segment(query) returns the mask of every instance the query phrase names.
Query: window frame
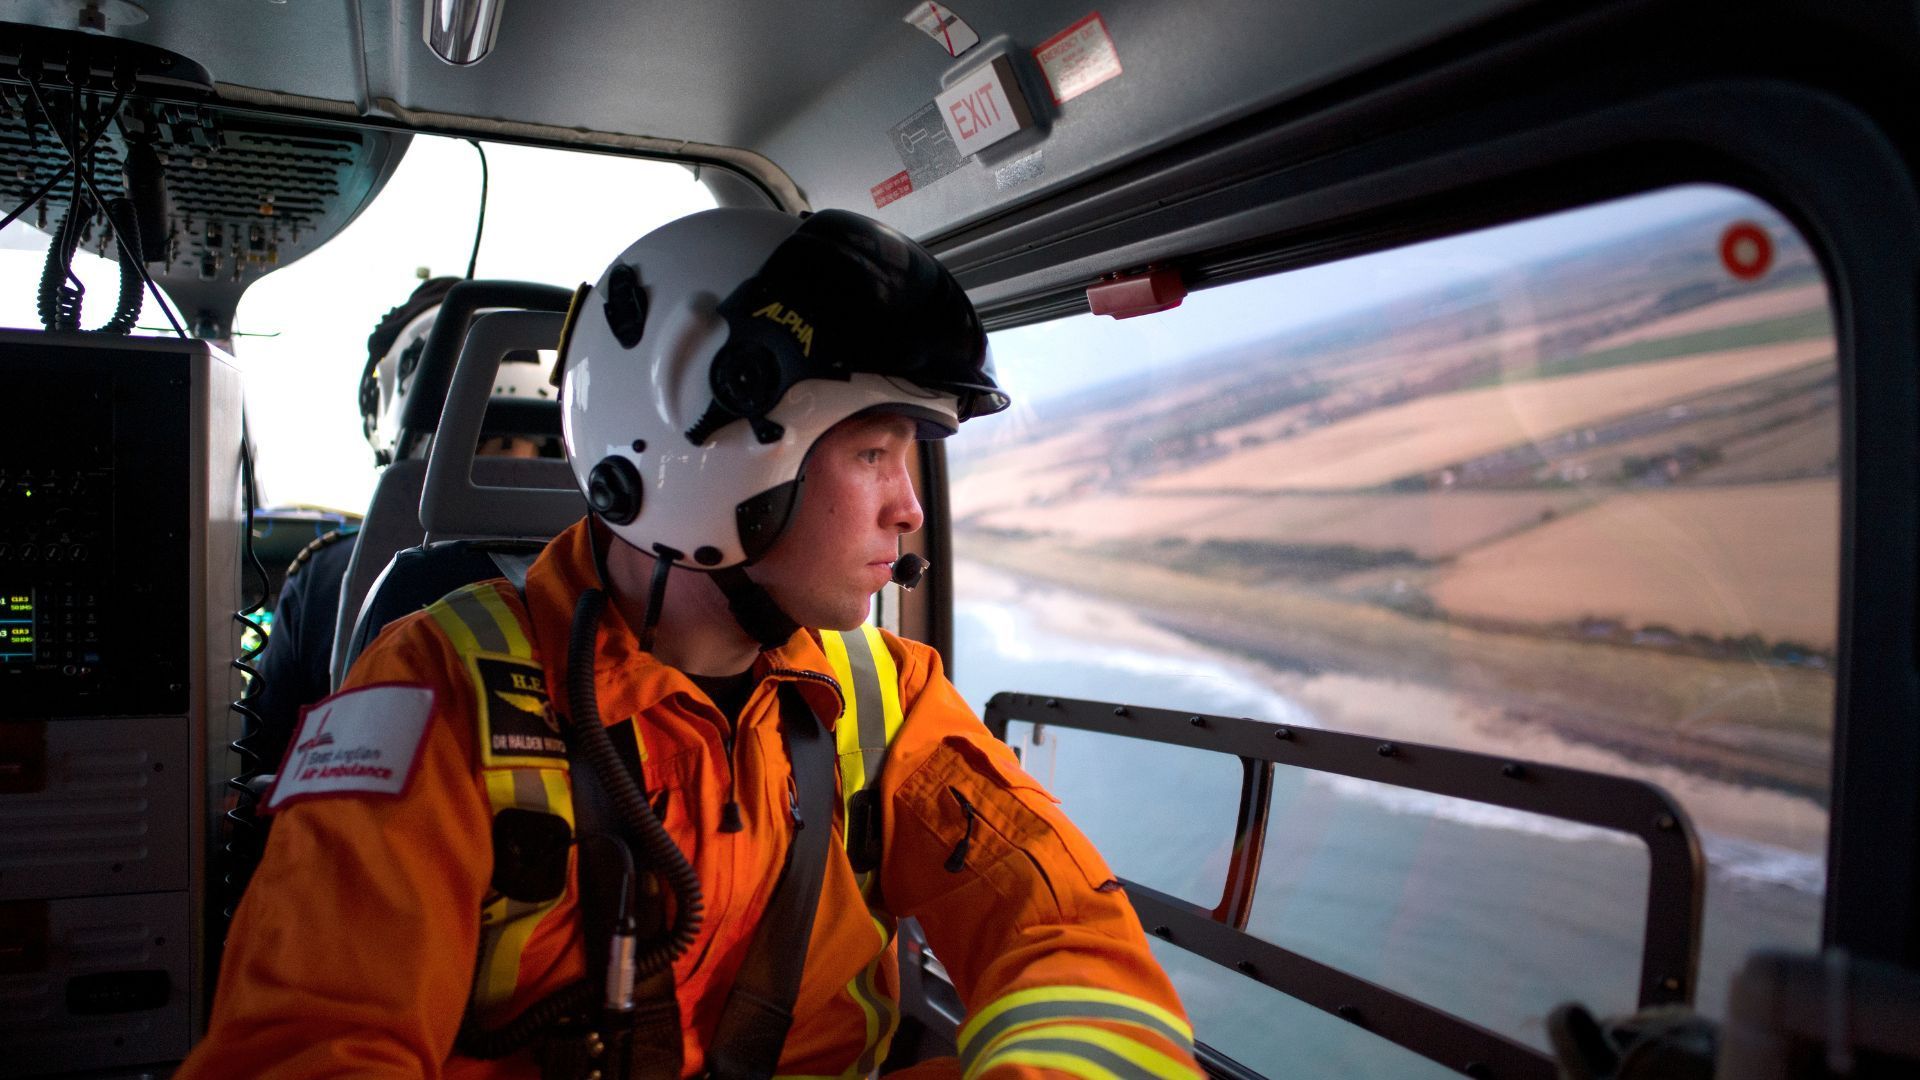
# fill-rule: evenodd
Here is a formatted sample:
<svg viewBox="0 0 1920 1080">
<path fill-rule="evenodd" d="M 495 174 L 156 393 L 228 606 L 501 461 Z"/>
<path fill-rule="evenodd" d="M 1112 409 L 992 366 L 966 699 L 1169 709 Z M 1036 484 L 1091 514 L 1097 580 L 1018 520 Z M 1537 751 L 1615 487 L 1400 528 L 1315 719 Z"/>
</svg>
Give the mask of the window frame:
<svg viewBox="0 0 1920 1080">
<path fill-rule="evenodd" d="M 1864 957 L 1920 963 L 1920 724 L 1920 683 L 1915 680 L 1916 540 L 1920 402 L 1911 356 L 1920 355 L 1920 309 L 1910 283 L 1920 279 L 1920 209 L 1913 178 L 1889 137 L 1857 103 L 1807 85 L 1764 79 L 1707 78 L 1649 91 L 1580 81 L 1463 109 L 1431 125 L 1402 129 L 1318 157 L 1301 150 L 1379 109 L 1382 101 L 1355 102 L 1339 117 L 1316 116 L 1217 136 L 1025 214 L 989 234 L 959 234 L 935 243 L 979 302 L 988 328 L 999 329 L 1085 311 L 1084 288 L 1104 273 L 1153 265 L 1174 266 L 1195 287 L 1252 278 L 1686 183 L 1726 184 L 1763 199 L 1788 218 L 1814 250 L 1830 289 L 1841 391 L 1841 539 L 1831 815 L 1822 942 Z M 929 641 L 951 659 L 951 593 L 938 598 L 945 617 L 926 620 Z M 950 521 L 929 515 L 929 548 L 951 553 Z M 1144 199 L 1138 213 L 1101 218 L 1095 209 Z M 1416 81 L 1378 96 L 1391 104 L 1419 93 Z M 942 473 L 943 450 L 929 446 L 930 475 Z M 1153 198 L 1186 182 L 1192 195 Z"/>
</svg>

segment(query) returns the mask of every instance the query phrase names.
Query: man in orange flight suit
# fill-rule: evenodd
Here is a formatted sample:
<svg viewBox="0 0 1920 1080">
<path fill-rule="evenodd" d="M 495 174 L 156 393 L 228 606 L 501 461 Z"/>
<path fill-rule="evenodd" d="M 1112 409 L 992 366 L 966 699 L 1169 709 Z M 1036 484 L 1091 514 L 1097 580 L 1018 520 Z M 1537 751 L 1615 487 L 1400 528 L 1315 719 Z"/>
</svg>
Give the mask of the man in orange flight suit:
<svg viewBox="0 0 1920 1080">
<path fill-rule="evenodd" d="M 504 1055 L 476 1033 L 533 1026 L 576 985 L 596 986 L 579 881 L 588 842 L 570 843 L 579 783 L 555 717 L 592 718 L 639 767 L 647 804 L 689 871 L 659 908 L 684 934 L 655 1003 L 677 1015 L 679 1076 L 733 1075 L 714 1040 L 801 829 L 799 783 L 782 725 L 819 722 L 841 749 L 831 839 L 785 1040 L 761 1075 L 854 1078 L 877 1068 L 897 1021 L 894 920 L 917 917 L 968 1009 L 958 1059 L 935 1059 L 913 1071 L 940 1075 L 1197 1078 L 1189 1026 L 1124 894 L 1099 855 L 970 712 L 929 647 L 861 627 L 871 596 L 895 576 L 897 540 L 922 522 L 908 470 L 916 438 L 948 435 L 966 418 L 1004 409 L 972 306 L 937 261 L 901 234 L 852 214 L 721 209 L 671 223 L 634 244 L 576 304 L 561 357 L 567 452 L 594 513 L 549 544 L 518 588 L 503 578 L 465 590 L 389 627 L 355 664 L 341 693 L 308 710 L 268 807 L 278 813 L 271 843 L 230 932 L 210 1030 L 179 1076 L 625 1076 L 594 1031 L 555 1026 L 579 1053 L 557 1055 L 537 1037 Z M 870 832 L 876 865 L 856 867 L 848 833 Z M 874 812 L 856 815 L 850 796 L 867 788 Z M 636 1048 L 633 1075 L 662 1071 Z"/>
</svg>

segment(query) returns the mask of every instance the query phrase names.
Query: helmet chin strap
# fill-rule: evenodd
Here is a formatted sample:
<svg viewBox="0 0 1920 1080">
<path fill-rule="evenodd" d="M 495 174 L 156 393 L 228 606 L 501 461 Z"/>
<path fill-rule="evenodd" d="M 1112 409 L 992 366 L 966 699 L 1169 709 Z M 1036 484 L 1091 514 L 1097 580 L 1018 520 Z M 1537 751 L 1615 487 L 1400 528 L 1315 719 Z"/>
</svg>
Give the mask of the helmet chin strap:
<svg viewBox="0 0 1920 1080">
<path fill-rule="evenodd" d="M 654 651 L 656 630 L 665 604 L 668 576 L 679 553 L 662 545 L 656 545 L 654 555 L 654 566 L 649 585 L 647 606 L 639 636 L 639 645 L 642 651 L 650 653 Z"/>
<path fill-rule="evenodd" d="M 767 590 L 748 576 L 741 566 L 709 573 L 726 598 L 736 622 L 764 648 L 775 648 L 786 643 L 801 628 L 778 604 Z M 657 625 L 665 602 L 668 577 L 681 553 L 662 545 L 656 545 L 643 626 L 639 630 L 639 644 L 642 651 L 653 652 Z M 590 540 L 602 591 L 608 590 L 607 554 L 612 532 L 596 516 L 589 526 Z"/>
<path fill-rule="evenodd" d="M 653 571 L 651 575 L 643 624 L 639 630 L 638 639 L 641 650 L 650 653 L 654 650 L 655 633 L 664 604 L 669 572 L 678 553 L 662 545 L 656 545 Z M 607 563 L 609 549 L 612 542 L 611 531 L 596 515 L 590 519 L 589 538 L 599 583 L 598 593 L 611 593 L 610 576 Z"/>
<path fill-rule="evenodd" d="M 732 614 L 740 626 L 764 648 L 774 648 L 786 643 L 800 627 L 780 606 L 766 589 L 748 576 L 743 567 L 736 566 L 714 572 L 710 574 L 727 600 Z"/>
</svg>

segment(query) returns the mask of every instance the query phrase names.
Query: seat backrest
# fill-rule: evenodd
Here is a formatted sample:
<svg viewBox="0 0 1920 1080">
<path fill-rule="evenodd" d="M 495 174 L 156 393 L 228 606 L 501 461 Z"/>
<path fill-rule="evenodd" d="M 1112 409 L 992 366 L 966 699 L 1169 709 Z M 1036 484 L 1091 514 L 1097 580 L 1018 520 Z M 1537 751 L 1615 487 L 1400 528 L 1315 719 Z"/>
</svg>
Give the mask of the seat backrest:
<svg viewBox="0 0 1920 1080">
<path fill-rule="evenodd" d="M 396 554 L 373 585 L 357 617 L 344 659 L 348 669 L 360 653 L 389 623 L 428 606 L 463 586 L 503 576 L 523 578 L 525 569 L 544 547 L 544 541 L 518 539 L 452 540 L 404 550 Z"/>
<path fill-rule="evenodd" d="M 485 314 L 473 318 L 444 397 L 444 404 L 428 460 L 397 460 L 382 478 L 343 586 L 331 664 L 332 684 L 338 687 L 357 652 L 352 643 L 372 639 L 357 630 L 369 610 L 391 611 L 410 602 L 426 587 L 406 579 L 418 572 L 433 580 L 436 564 L 415 563 L 389 572 L 387 564 L 407 549 L 448 540 L 513 538 L 546 541 L 582 517 L 588 509 L 565 460 L 476 458 L 474 451 L 483 430 L 499 364 L 504 356 L 516 350 L 553 344 L 558 338 L 564 316 L 555 312 L 510 311 Z M 376 594 L 389 587 L 406 600 L 385 600 Z M 461 581 L 413 605 L 416 609 L 466 581 Z"/>
<path fill-rule="evenodd" d="M 508 280 L 469 280 L 458 283 L 448 291 L 427 335 L 410 389 L 398 419 L 395 458 L 425 457 L 425 448 L 434 440 L 444 409 L 447 392 L 457 370 L 473 320 L 482 310 L 495 309 L 566 313 L 573 298 L 570 290 L 556 286 Z M 557 332 L 551 337 L 516 348 L 554 348 L 558 341 Z"/>
<path fill-rule="evenodd" d="M 587 506 L 567 462 L 555 459 L 514 461 L 522 469 L 484 470 L 477 467 L 497 459 L 476 459 L 474 451 L 482 433 L 499 363 L 506 354 L 537 340 L 557 341 L 565 317 L 555 313 L 523 311 L 486 314 L 474 319 L 447 394 L 419 502 L 419 518 L 430 541 L 485 536 L 550 538 L 585 515 Z"/>
</svg>

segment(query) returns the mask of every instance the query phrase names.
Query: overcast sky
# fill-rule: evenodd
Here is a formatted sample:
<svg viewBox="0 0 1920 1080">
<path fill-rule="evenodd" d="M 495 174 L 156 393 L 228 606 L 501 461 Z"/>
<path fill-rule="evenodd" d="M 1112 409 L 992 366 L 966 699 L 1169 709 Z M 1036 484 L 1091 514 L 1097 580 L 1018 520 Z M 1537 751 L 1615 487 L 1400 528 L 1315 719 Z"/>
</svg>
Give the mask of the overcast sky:
<svg viewBox="0 0 1920 1080">
<path fill-rule="evenodd" d="M 1693 185 L 1193 293 L 1175 310 L 1124 320 L 1085 315 L 999 332 L 993 338 L 994 357 L 1003 381 L 1027 403 L 1146 371 L 1172 356 L 1202 356 L 1452 283 L 1480 278 L 1584 247 L 1711 213 L 1725 213 L 1730 220 L 1763 211 L 1765 205 L 1741 192 L 1721 187 Z"/>
<path fill-rule="evenodd" d="M 375 480 L 371 450 L 361 434 L 356 387 L 366 359 L 366 339 L 380 316 L 412 293 L 422 267 L 435 276 L 464 274 L 471 249 L 480 191 L 479 156 L 465 141 L 416 136 L 400 167 L 370 208 L 323 248 L 264 277 L 244 295 L 236 316 L 234 352 L 245 374 L 248 417 L 259 449 L 258 470 L 264 503 L 303 503 L 358 511 L 365 508 Z M 658 224 L 712 205 L 712 199 L 687 169 L 673 164 L 489 144 L 489 208 L 476 276 L 529 280 L 572 287 L 599 274 L 622 249 Z M 33 296 L 47 241 L 43 235 L 13 225 L 0 235 L 0 325 L 38 327 Z M 97 326 L 108 318 L 117 288 L 117 265 L 88 255 L 75 262 L 88 294 L 83 326 Z M 165 328 L 165 319 L 149 300 L 140 325 Z"/>
</svg>

